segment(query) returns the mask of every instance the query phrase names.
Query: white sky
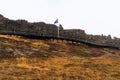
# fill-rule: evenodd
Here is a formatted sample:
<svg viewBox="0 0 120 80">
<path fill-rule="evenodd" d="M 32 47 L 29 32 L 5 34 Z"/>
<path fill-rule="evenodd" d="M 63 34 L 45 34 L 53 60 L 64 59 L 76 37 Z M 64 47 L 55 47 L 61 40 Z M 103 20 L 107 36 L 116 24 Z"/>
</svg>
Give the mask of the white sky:
<svg viewBox="0 0 120 80">
<path fill-rule="evenodd" d="M 57 18 L 59 19 L 59 23 L 62 24 L 65 29 L 82 29 L 86 31 L 86 33 L 93 34 L 102 34 L 106 35 L 110 34 L 113 36 L 115 36 L 120 37 L 120 31 L 119 33 L 120 27 L 120 0 L 0 0 L 0 14 L 1 14 L 11 19 L 25 19 L 31 22 L 41 22 L 52 23 L 52 25 Z"/>
</svg>

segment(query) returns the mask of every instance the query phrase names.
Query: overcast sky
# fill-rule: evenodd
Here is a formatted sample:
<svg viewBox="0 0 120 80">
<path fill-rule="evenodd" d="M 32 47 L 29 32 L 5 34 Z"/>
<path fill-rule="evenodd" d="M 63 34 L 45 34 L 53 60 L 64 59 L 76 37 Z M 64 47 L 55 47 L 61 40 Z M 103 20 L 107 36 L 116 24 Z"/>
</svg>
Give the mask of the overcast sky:
<svg viewBox="0 0 120 80">
<path fill-rule="evenodd" d="M 65 29 L 82 29 L 86 31 L 86 33 L 93 34 L 99 34 L 99 35 L 103 34 L 107 35 L 110 34 L 113 36 L 115 36 L 120 37 L 120 0 L 0 0 L 0 14 L 1 14 L 11 19 L 25 19 L 31 22 L 44 22 L 53 24 L 54 22 L 57 18 L 59 19 L 59 23 L 62 24 Z"/>
</svg>

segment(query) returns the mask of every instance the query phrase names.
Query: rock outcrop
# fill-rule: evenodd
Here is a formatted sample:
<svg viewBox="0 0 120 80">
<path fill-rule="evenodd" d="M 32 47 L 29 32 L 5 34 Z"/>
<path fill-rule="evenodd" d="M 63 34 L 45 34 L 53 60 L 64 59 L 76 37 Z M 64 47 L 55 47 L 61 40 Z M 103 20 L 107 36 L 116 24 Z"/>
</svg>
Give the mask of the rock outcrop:
<svg viewBox="0 0 120 80">
<path fill-rule="evenodd" d="M 51 24 L 47 24 L 43 22 L 37 22 L 31 23 L 25 20 L 11 20 L 7 18 L 3 17 L 5 16 L 0 15 L 0 33 L 3 34 L 12 34 L 19 35 L 34 36 L 42 37 L 57 38 L 58 36 L 58 26 Z M 103 46 L 113 47 L 120 48 L 120 39 L 118 38 L 116 38 L 112 39 L 110 35 L 106 36 L 102 35 L 92 35 L 86 34 L 84 30 L 78 29 L 64 29 L 62 26 L 61 24 L 59 27 L 59 33 L 60 31 L 59 38 L 73 40 L 73 41 L 77 41 L 78 43 L 78 41 L 95 45 L 101 46 L 105 47 Z"/>
</svg>

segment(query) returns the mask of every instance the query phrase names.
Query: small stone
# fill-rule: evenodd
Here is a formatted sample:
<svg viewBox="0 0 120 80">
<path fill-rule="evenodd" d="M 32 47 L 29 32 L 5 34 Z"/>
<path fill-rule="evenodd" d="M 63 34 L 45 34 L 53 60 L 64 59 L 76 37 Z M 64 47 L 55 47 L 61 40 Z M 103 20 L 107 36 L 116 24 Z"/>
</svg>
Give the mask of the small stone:
<svg viewBox="0 0 120 80">
<path fill-rule="evenodd" d="M 8 52 L 13 52 L 14 50 L 12 48 L 8 47 L 7 46 L 5 50 Z"/>
</svg>

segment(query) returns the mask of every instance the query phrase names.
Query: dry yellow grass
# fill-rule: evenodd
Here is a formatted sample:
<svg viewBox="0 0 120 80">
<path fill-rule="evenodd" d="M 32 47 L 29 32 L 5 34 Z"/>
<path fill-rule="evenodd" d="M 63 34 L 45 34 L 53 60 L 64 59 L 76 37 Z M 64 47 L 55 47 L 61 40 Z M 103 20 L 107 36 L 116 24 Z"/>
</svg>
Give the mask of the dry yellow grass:
<svg viewBox="0 0 120 80">
<path fill-rule="evenodd" d="M 18 79 L 27 80 L 119 80 L 120 78 L 120 64 L 119 62 L 120 60 L 118 60 L 107 58 L 109 59 L 103 58 L 87 58 L 73 57 L 69 58 L 65 57 L 56 57 L 47 59 L 33 58 L 16 58 L 2 59 L 0 62 L 0 79 L 3 80 L 5 79 L 10 80 L 20 80 Z"/>
<path fill-rule="evenodd" d="M 0 35 L 0 44 L 6 46 L 2 48 L 0 45 L 0 55 L 4 53 L 2 52 L 5 47 L 7 47 L 17 49 L 18 46 L 20 50 L 22 50 L 26 49 L 25 52 L 29 51 L 29 49 L 27 50 L 26 48 L 34 49 L 33 50 L 33 54 L 38 54 L 42 55 L 46 54 L 47 56 L 29 58 L 23 57 L 5 58 L 1 58 L 0 61 L 0 80 L 120 80 L 120 59 L 118 58 L 120 54 L 120 51 L 118 50 L 103 48 L 96 48 L 92 47 L 82 44 L 77 45 L 75 44 L 64 43 L 55 41 L 48 41 L 32 39 L 27 39 L 22 37 L 6 35 Z M 114 56 L 110 56 L 110 58 L 108 55 L 113 55 L 114 53 Z M 97 57 L 96 57 L 93 55 L 97 55 Z M 5 53 L 3 54 L 7 54 L 9 53 Z M 29 53 L 28 53 L 26 54 L 31 54 Z M 107 54 L 107 56 L 103 56 L 106 55 Z"/>
</svg>

